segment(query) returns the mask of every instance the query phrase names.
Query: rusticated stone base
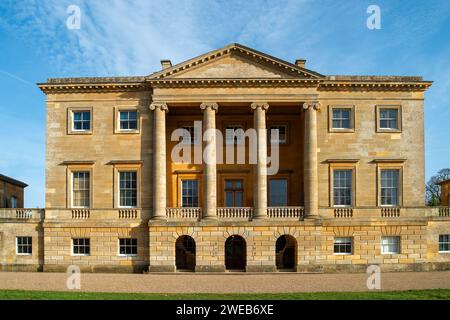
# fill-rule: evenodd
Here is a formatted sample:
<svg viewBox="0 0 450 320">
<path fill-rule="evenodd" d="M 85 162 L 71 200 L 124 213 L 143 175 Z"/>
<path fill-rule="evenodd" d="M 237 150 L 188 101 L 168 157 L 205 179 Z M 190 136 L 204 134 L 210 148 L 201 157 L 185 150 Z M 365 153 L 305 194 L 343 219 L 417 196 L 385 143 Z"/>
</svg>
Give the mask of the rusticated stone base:
<svg viewBox="0 0 450 320">
<path fill-rule="evenodd" d="M 42 272 L 43 270 L 43 266 L 37 265 L 20 265 L 8 264 L 6 265 L 0 265 L 0 271 L 13 272 Z"/>
<path fill-rule="evenodd" d="M 215 266 L 209 265 L 199 265 L 201 266 L 196 266 L 195 269 L 196 272 L 213 273 L 218 273 L 225 272 L 225 266 L 219 266 L 213 265 Z"/>
</svg>

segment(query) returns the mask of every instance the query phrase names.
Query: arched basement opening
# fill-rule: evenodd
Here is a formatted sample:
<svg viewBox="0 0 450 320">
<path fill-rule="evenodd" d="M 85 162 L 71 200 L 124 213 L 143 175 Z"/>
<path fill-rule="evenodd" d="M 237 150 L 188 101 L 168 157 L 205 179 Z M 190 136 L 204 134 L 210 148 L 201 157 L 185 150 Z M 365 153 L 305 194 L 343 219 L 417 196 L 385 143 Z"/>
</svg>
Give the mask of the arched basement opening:
<svg viewBox="0 0 450 320">
<path fill-rule="evenodd" d="M 297 263 L 297 243 L 296 239 L 292 236 L 288 235 L 282 235 L 277 239 L 276 244 L 276 264 L 277 270 L 286 271 L 294 271 Z"/>
<path fill-rule="evenodd" d="M 184 235 L 179 237 L 176 241 L 176 266 L 177 270 L 182 271 L 194 271 L 196 263 L 196 247 L 195 240 L 191 237 L 187 235 Z"/>
<path fill-rule="evenodd" d="M 225 264 L 226 270 L 245 271 L 246 265 L 246 243 L 243 237 L 237 235 L 233 235 L 226 239 L 225 246 Z"/>
</svg>

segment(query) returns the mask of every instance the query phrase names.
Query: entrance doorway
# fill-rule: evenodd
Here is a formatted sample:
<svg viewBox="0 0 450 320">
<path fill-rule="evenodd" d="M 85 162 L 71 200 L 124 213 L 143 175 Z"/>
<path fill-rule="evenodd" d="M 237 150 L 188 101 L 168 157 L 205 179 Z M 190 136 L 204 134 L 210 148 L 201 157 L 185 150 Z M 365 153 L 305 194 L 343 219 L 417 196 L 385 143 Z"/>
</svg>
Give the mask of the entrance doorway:
<svg viewBox="0 0 450 320">
<path fill-rule="evenodd" d="M 282 235 L 277 239 L 276 244 L 276 264 L 277 270 L 283 270 L 287 271 L 289 270 L 293 271 L 295 268 L 297 261 L 296 262 L 297 254 L 297 244 L 296 240 L 293 236 L 287 235 Z"/>
<path fill-rule="evenodd" d="M 241 271 L 245 270 L 246 264 L 246 244 L 245 239 L 238 235 L 233 235 L 228 238 L 225 243 L 225 265 L 227 270 L 237 270 Z"/>
<path fill-rule="evenodd" d="M 194 239 L 189 236 L 185 235 L 179 237 L 176 242 L 176 266 L 177 270 L 186 271 L 194 271 L 196 263 L 196 247 Z"/>
</svg>

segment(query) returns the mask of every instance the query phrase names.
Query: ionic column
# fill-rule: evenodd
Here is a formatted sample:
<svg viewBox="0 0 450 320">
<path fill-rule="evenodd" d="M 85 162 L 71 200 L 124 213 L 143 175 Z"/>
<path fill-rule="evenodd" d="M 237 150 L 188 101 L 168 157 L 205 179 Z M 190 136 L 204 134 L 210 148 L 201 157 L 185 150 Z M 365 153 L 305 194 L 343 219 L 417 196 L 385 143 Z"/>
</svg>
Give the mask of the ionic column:
<svg viewBox="0 0 450 320">
<path fill-rule="evenodd" d="M 317 112 L 320 108 L 320 104 L 317 102 L 306 102 L 302 105 L 305 112 L 305 120 L 304 165 L 304 195 L 305 213 L 307 217 L 318 216 L 318 167 L 317 144 Z"/>
<path fill-rule="evenodd" d="M 217 192 L 216 188 L 217 184 L 216 169 L 216 131 L 215 133 L 216 125 L 215 116 L 218 109 L 218 103 L 202 103 L 200 106 L 203 112 L 203 128 L 205 145 L 203 160 L 203 206 L 202 213 L 204 219 L 217 219 Z"/>
<path fill-rule="evenodd" d="M 263 219 L 267 217 L 267 142 L 266 119 L 266 112 L 269 107 L 268 103 L 252 103 L 251 107 L 253 111 L 254 127 L 257 137 L 257 161 L 254 173 L 255 182 L 254 183 L 254 219 Z"/>
<path fill-rule="evenodd" d="M 149 110 L 154 111 L 153 118 L 153 140 L 154 138 L 153 148 L 153 219 L 166 219 L 166 121 L 166 114 L 168 111 L 168 106 L 164 103 L 152 103 Z"/>
</svg>

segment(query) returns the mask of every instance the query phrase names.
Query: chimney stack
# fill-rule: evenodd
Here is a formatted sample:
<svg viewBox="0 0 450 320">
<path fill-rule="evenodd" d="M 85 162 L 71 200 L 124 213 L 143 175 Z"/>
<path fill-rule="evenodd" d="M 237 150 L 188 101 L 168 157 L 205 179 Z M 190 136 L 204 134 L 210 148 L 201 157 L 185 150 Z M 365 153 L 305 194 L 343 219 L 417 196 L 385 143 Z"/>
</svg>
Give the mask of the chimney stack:
<svg viewBox="0 0 450 320">
<path fill-rule="evenodd" d="M 297 59 L 295 62 L 295 63 L 298 67 L 305 68 L 306 60 L 304 59 Z"/>
<path fill-rule="evenodd" d="M 161 65 L 163 70 L 168 68 L 172 67 L 172 64 L 170 60 L 161 60 Z"/>
</svg>

